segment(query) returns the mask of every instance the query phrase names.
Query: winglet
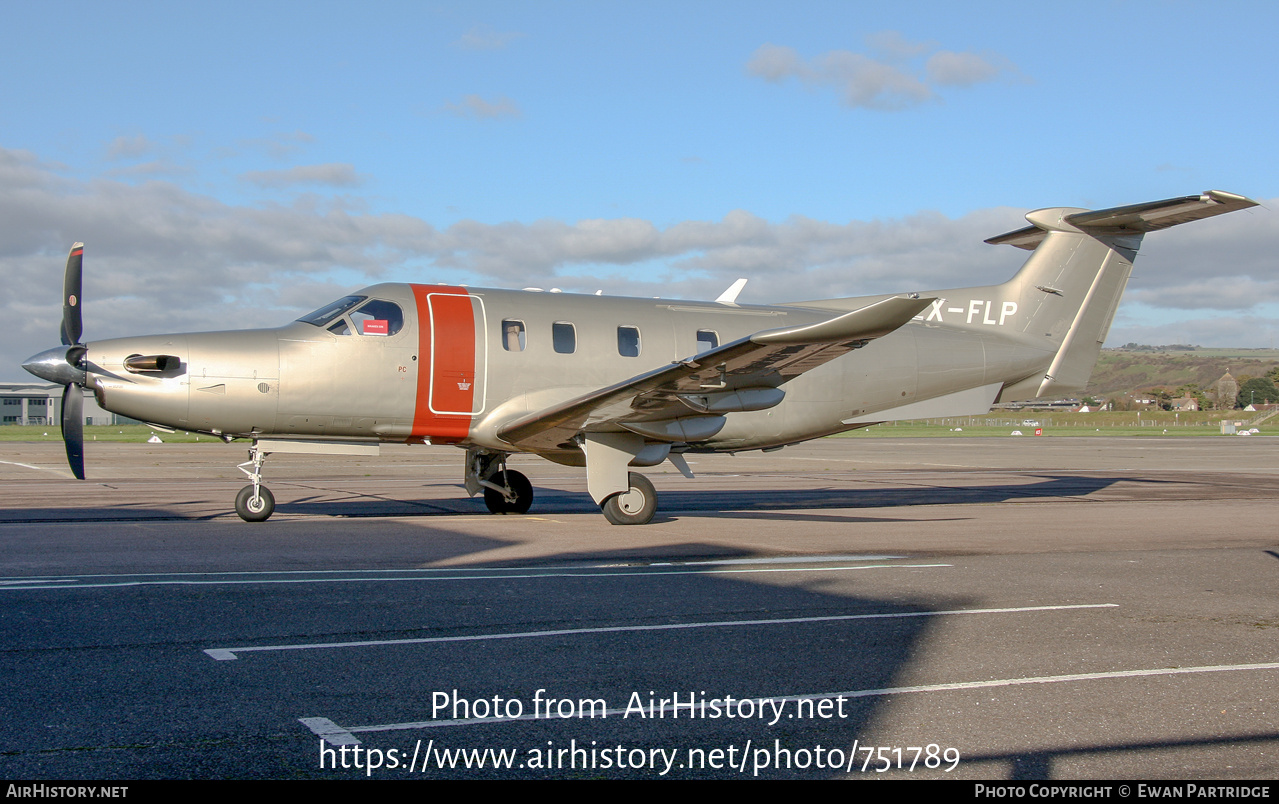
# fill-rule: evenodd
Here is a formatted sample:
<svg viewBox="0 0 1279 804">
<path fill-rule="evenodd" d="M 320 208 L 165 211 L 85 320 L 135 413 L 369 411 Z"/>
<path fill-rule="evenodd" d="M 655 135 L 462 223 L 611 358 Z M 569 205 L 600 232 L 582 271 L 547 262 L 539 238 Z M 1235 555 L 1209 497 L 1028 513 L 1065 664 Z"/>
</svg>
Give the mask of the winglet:
<svg viewBox="0 0 1279 804">
<path fill-rule="evenodd" d="M 725 304 L 735 304 L 737 298 L 741 291 L 747 283 L 748 278 L 738 278 L 735 282 L 718 297 L 715 302 Z"/>
</svg>

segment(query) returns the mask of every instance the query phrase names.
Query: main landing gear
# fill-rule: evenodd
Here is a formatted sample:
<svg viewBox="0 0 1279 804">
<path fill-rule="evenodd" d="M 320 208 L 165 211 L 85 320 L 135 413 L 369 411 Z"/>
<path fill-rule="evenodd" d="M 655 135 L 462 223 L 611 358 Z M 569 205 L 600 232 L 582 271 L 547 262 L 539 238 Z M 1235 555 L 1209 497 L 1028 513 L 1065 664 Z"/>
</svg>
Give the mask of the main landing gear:
<svg viewBox="0 0 1279 804">
<path fill-rule="evenodd" d="M 626 471 L 626 463 L 634 456 L 623 451 L 592 452 L 600 458 L 596 461 L 596 485 L 592 490 L 592 496 L 609 522 L 616 525 L 642 525 L 651 521 L 656 511 L 657 495 L 651 482 L 641 474 Z M 531 484 L 524 474 L 506 467 L 507 453 L 475 448 L 468 450 L 465 475 L 465 487 L 472 496 L 482 492 L 487 509 L 493 514 L 524 514 L 530 509 L 534 493 Z M 600 465 L 613 472 L 605 477 L 607 485 L 600 483 Z"/>
<path fill-rule="evenodd" d="M 649 523 L 652 519 L 656 510 L 657 500 L 655 489 L 650 481 L 643 475 L 633 472 L 628 472 L 629 489 L 625 492 L 616 493 L 606 498 L 600 506 L 605 518 L 614 525 L 641 525 Z"/>
<path fill-rule="evenodd" d="M 507 453 L 491 452 L 472 449 L 468 450 L 465 483 L 468 493 L 473 495 L 482 490 L 486 506 L 492 514 L 525 514 L 531 506 L 534 494 L 532 484 L 524 474 L 506 467 Z"/>
<path fill-rule="evenodd" d="M 484 497 L 486 506 L 492 514 L 524 514 L 530 509 L 533 497 L 533 489 L 530 481 L 520 472 L 503 468 L 492 476 L 494 482 L 485 482 Z"/>
</svg>

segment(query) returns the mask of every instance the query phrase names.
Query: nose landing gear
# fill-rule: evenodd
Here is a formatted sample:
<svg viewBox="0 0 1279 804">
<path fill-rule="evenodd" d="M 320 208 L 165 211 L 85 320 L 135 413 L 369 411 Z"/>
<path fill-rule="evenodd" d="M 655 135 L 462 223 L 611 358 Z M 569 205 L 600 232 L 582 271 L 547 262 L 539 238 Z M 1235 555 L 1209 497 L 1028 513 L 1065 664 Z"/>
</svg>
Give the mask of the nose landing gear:
<svg viewBox="0 0 1279 804">
<path fill-rule="evenodd" d="M 246 485 L 237 495 L 235 502 L 235 508 L 238 515 L 247 522 L 256 522 L 265 521 L 274 512 L 275 502 L 272 492 L 264 486 L 259 486 L 256 492 L 253 485 Z"/>
<path fill-rule="evenodd" d="M 250 460 L 237 466 L 252 482 L 240 490 L 235 501 L 235 511 L 245 522 L 261 522 L 269 518 L 274 511 L 275 501 L 272 492 L 262 484 L 261 471 L 265 453 L 255 444 L 248 450 Z"/>
</svg>

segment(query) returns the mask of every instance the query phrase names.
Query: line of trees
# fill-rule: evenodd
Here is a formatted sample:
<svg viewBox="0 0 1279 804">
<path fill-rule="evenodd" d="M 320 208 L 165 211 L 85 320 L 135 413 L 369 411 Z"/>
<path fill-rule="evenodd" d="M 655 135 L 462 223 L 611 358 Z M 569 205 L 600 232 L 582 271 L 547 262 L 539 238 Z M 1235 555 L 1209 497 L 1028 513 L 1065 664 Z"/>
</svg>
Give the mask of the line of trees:
<svg viewBox="0 0 1279 804">
<path fill-rule="evenodd" d="M 1259 377 L 1247 379 L 1240 383 L 1235 406 L 1241 408 L 1251 404 L 1265 404 L 1279 402 L 1279 389 L 1273 379 L 1268 375 L 1264 377 Z M 1279 373 L 1279 369 L 1270 373 L 1272 374 Z"/>
</svg>

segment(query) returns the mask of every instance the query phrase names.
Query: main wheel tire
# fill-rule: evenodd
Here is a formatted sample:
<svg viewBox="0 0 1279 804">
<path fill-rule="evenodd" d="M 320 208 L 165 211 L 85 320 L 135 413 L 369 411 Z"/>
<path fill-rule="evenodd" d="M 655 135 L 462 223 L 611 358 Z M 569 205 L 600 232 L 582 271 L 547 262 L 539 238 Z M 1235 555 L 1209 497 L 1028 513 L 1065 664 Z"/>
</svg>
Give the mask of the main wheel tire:
<svg viewBox="0 0 1279 804">
<path fill-rule="evenodd" d="M 500 491 L 486 487 L 484 491 L 484 500 L 489 511 L 494 514 L 524 514 L 530 509 L 534 494 L 532 485 L 525 475 L 517 471 L 511 470 L 505 470 L 492 476 L 492 481 L 499 484 L 503 483 L 502 477 L 505 476 L 505 484 L 514 494 L 516 498 L 512 501 L 508 501 L 505 495 Z"/>
<path fill-rule="evenodd" d="M 275 507 L 275 501 L 272 493 L 264 486 L 259 486 L 259 496 L 254 499 L 254 487 L 250 484 L 241 489 L 236 498 L 235 503 L 236 512 L 246 522 L 259 522 L 264 521 L 272 515 Z"/>
<path fill-rule="evenodd" d="M 629 490 L 609 496 L 600 506 L 608 522 L 617 525 L 640 525 L 649 523 L 655 514 L 657 503 L 657 495 L 651 482 L 643 475 L 632 472 L 628 474 Z"/>
</svg>

